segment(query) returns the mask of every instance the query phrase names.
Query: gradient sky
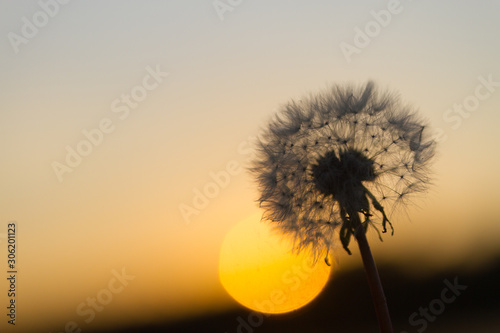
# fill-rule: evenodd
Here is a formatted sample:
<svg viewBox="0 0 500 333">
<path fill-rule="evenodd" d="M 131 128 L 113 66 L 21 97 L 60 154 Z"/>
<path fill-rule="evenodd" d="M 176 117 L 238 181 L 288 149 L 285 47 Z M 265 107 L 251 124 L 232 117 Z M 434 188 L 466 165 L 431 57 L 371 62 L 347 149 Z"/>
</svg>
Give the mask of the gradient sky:
<svg viewBox="0 0 500 333">
<path fill-rule="evenodd" d="M 376 81 L 382 87 L 400 92 L 403 99 L 416 106 L 442 136 L 434 169 L 434 186 L 427 196 L 395 221 L 396 234 L 382 244 L 370 236 L 376 257 L 411 267 L 440 267 L 460 262 L 474 266 L 498 251 L 499 230 L 497 208 L 500 184 L 498 151 L 500 115 L 500 45 L 498 41 L 500 3 L 496 1 L 401 1 L 397 12 L 348 63 L 340 47 L 341 43 L 353 45 L 357 27 L 362 30 L 375 19 L 371 13 L 387 9 L 389 1 L 284 1 L 244 0 L 220 18 L 211 0 L 169 1 L 74 1 L 61 5 L 33 35 L 14 48 L 12 38 L 27 32 L 26 21 L 43 20 L 40 4 L 52 1 L 6 1 L 0 2 L 0 156 L 0 234 L 5 234 L 9 220 L 18 222 L 19 310 L 19 329 L 37 327 L 36 331 L 62 331 L 66 323 L 73 320 L 83 329 L 165 319 L 228 308 L 234 304 L 219 284 L 217 273 L 220 246 L 226 233 L 239 221 L 256 212 L 256 188 L 243 169 L 251 156 L 250 141 L 281 104 L 334 83 Z M 82 131 L 98 128 L 104 118 L 115 128 L 59 182 L 52 163 L 65 163 L 67 145 L 75 149 L 85 137 Z M 134 277 L 88 325 L 75 309 L 107 286 L 116 270 Z M 186 221 L 180 212 L 181 204 L 192 206 L 196 189 L 201 190 L 212 181 L 210 174 L 224 171 L 229 164 L 234 173 L 203 210 Z M 134 109 L 120 100 L 143 83 L 148 69 L 167 73 Z M 458 114 L 452 107 L 470 100 L 477 90 L 488 94 L 473 111 Z M 359 262 L 359 257 L 348 258 L 342 253 L 337 255 L 341 265 Z M 480 89 L 482 77 L 497 83 Z M 6 253 L 3 249 L 0 258 L 4 271 Z"/>
</svg>

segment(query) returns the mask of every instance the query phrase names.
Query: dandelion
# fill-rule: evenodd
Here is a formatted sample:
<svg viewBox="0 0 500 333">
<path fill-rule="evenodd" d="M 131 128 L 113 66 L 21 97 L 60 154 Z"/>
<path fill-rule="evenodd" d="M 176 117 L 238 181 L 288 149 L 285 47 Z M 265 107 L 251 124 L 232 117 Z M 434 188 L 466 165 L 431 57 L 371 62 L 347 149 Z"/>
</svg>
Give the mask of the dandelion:
<svg viewBox="0 0 500 333">
<path fill-rule="evenodd" d="M 379 237 L 389 229 L 395 232 L 389 218 L 394 210 L 404 205 L 411 196 L 424 191 L 429 184 L 428 167 L 434 152 L 435 142 L 427 137 L 427 127 L 411 108 L 402 104 L 397 96 L 389 93 L 379 93 L 371 81 L 361 88 L 335 86 L 328 90 L 299 101 L 292 101 L 284 105 L 259 138 L 258 155 L 251 168 L 256 177 L 261 194 L 258 201 L 264 210 L 263 219 L 275 222 L 275 227 L 282 233 L 291 237 L 296 251 L 311 250 L 316 258 L 324 255 L 327 265 L 329 252 L 333 249 L 337 232 L 344 249 L 350 254 L 349 244 L 352 236 L 356 238 L 367 274 L 382 332 L 392 332 L 391 323 L 379 277 L 365 234 L 370 227 L 378 232 Z"/>
</svg>

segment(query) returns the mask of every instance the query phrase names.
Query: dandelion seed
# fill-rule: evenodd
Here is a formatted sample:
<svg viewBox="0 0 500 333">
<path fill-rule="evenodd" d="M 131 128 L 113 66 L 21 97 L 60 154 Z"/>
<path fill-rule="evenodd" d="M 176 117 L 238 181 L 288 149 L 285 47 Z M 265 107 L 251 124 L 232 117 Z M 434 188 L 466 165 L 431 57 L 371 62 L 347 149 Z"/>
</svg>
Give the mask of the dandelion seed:
<svg viewBox="0 0 500 333">
<path fill-rule="evenodd" d="M 416 115 L 401 105 L 400 101 L 389 94 L 378 93 L 371 81 L 362 89 L 334 87 L 312 98 L 290 103 L 271 122 L 260 138 L 260 151 L 252 169 L 257 176 L 258 184 L 263 194 L 258 200 L 265 209 L 264 218 L 277 222 L 276 226 L 294 238 L 297 250 L 311 249 L 316 257 L 332 250 L 335 243 L 330 229 L 346 224 L 341 215 L 340 206 L 349 212 L 371 217 L 365 221 L 375 228 L 382 223 L 385 231 L 386 217 L 398 203 L 402 192 L 405 196 L 425 190 L 428 179 L 425 175 L 434 150 L 435 143 L 426 137 L 426 127 Z M 275 205 L 281 192 L 292 192 L 302 205 Z M 313 197 L 330 202 L 332 210 L 328 212 L 314 204 Z M 354 235 L 354 226 L 350 226 L 345 238 Z M 319 128 L 304 125 L 316 123 L 327 125 Z M 388 190 L 396 195 L 389 198 L 381 190 Z M 304 217 L 314 217 L 311 222 L 304 226 Z M 369 132 L 358 124 L 369 124 Z M 262 176 L 269 174 L 277 175 L 273 178 Z M 279 219 L 278 216 L 287 216 L 286 220 Z M 379 204 L 383 199 L 385 208 Z M 311 233 L 320 234 L 310 238 Z M 310 147 L 309 142 L 315 143 Z"/>
</svg>

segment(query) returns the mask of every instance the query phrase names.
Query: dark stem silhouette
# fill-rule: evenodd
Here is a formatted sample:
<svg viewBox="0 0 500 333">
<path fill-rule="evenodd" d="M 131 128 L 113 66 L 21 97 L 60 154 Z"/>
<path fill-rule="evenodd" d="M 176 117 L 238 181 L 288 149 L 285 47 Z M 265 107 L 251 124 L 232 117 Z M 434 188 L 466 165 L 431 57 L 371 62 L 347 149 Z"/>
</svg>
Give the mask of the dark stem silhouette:
<svg viewBox="0 0 500 333">
<path fill-rule="evenodd" d="M 354 211 L 348 212 L 352 225 L 355 230 L 354 235 L 357 240 L 363 263 L 368 282 L 374 305 L 381 333 L 393 333 L 392 324 L 387 304 L 385 295 L 377 268 L 368 243 L 365 232 L 365 229 L 362 225 L 358 213 Z"/>
</svg>

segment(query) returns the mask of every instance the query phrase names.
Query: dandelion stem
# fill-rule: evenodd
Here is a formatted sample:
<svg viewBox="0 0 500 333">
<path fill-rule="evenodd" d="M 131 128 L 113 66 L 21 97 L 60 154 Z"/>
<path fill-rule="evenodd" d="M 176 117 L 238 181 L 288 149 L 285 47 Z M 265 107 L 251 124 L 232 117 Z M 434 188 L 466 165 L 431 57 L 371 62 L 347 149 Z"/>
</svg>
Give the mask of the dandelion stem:
<svg viewBox="0 0 500 333">
<path fill-rule="evenodd" d="M 365 234 L 365 230 L 361 224 L 359 216 L 357 212 L 350 212 L 349 216 L 353 227 L 355 230 L 355 234 L 361 254 L 364 267 L 371 293 L 381 333 L 393 333 L 393 330 L 390 316 L 385 296 L 377 268 L 373 257 Z"/>
</svg>

